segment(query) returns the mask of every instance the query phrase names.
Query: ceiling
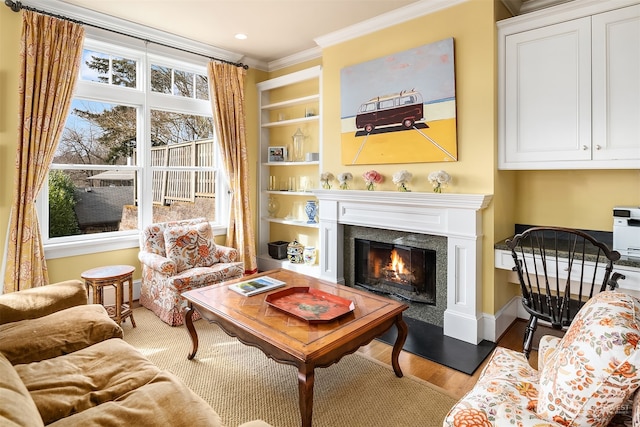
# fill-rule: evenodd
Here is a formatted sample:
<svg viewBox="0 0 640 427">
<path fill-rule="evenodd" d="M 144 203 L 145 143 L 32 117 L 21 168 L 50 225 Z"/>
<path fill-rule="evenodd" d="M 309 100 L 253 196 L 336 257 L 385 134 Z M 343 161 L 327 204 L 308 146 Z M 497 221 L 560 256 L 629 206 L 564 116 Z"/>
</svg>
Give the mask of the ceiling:
<svg viewBox="0 0 640 427">
<path fill-rule="evenodd" d="M 261 64 L 270 70 L 270 63 L 281 61 L 286 58 L 317 51 L 315 55 L 305 59 L 321 56 L 316 39 L 331 38 L 332 34 L 357 36 L 396 23 L 465 1 L 493 1 L 489 0 L 177 0 L 25 0 L 24 3 L 33 3 L 45 10 L 55 9 L 56 4 L 81 10 L 85 9 L 155 29 L 218 49 L 223 53 L 229 53 L 238 61 L 255 65 Z M 501 0 L 513 15 L 564 2 L 569 0 Z M 247 40 L 239 40 L 234 37 L 238 32 L 248 35 Z"/>
<path fill-rule="evenodd" d="M 85 0 L 61 0 L 64 2 L 147 26 L 233 52 L 267 63 L 316 47 L 315 38 L 419 1 L 415 0 L 179 0 L 111 0 L 107 1 Z M 233 37 L 237 33 L 244 33 L 249 37 L 245 40 L 238 40 Z"/>
</svg>

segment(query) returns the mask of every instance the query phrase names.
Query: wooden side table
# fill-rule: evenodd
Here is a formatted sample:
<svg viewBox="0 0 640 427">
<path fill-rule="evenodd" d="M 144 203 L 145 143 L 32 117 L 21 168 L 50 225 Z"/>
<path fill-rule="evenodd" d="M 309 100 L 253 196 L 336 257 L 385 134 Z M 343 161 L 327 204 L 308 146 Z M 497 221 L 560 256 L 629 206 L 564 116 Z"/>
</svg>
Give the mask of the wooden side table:
<svg viewBox="0 0 640 427">
<path fill-rule="evenodd" d="M 100 267 L 85 271 L 80 275 L 84 279 L 88 297 L 91 288 L 93 292 L 93 303 L 105 306 L 110 317 L 120 324 L 125 321 L 127 317 L 131 318 L 132 327 L 136 327 L 131 305 L 133 300 L 133 282 L 132 277 L 136 267 L 125 265 L 113 265 L 109 266 Z M 115 305 L 105 305 L 103 289 L 106 285 L 114 287 L 116 292 L 115 301 Z M 124 297 L 124 284 L 128 282 L 128 300 L 125 304 Z"/>
</svg>

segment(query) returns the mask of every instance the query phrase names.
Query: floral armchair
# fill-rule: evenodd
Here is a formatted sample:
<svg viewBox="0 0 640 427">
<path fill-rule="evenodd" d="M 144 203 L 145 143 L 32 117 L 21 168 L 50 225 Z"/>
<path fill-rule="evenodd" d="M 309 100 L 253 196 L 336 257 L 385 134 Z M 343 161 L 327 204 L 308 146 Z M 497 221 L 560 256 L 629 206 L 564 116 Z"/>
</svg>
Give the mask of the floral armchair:
<svg viewBox="0 0 640 427">
<path fill-rule="evenodd" d="M 640 300 L 630 295 L 613 291 L 605 291 L 591 298 L 580 310 L 562 339 L 548 335 L 541 338 L 538 353 L 538 370 L 531 367 L 523 353 L 499 347 L 494 352 L 475 385 L 450 411 L 444 421 L 443 426 L 483 426 L 516 425 L 525 427 L 542 426 L 640 426 L 640 399 L 636 391 L 640 383 Z"/>
<path fill-rule="evenodd" d="M 188 220 L 153 224 L 145 228 L 142 235 L 138 258 L 142 266 L 142 282 L 140 300 L 141 305 L 151 310 L 162 320 L 173 327 L 184 323 L 184 309 L 187 303 L 181 296 L 182 292 L 224 281 L 241 277 L 244 272 L 243 262 L 237 261 L 239 254 L 236 249 L 215 244 L 210 224 L 204 217 Z"/>
</svg>

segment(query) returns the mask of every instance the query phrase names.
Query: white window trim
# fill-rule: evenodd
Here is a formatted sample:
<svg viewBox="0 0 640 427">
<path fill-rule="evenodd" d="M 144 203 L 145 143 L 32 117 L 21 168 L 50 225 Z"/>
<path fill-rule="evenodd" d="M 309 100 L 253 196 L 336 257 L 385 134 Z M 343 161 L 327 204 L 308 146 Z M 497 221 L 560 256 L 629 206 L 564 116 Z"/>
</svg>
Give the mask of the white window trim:
<svg viewBox="0 0 640 427">
<path fill-rule="evenodd" d="M 149 138 L 149 133 L 144 131 L 149 127 L 149 110 L 158 109 L 189 114 L 211 114 L 209 101 L 178 97 L 150 91 L 150 84 L 146 71 L 150 68 L 150 64 L 164 65 L 182 70 L 206 75 L 206 58 L 199 58 L 203 66 L 194 65 L 194 55 L 174 51 L 165 56 L 146 52 L 128 47 L 121 42 L 108 43 L 100 40 L 100 36 L 92 38 L 88 30 L 83 48 L 138 60 L 137 88 L 128 88 L 91 82 L 78 82 L 76 89 L 77 98 L 101 102 L 110 102 L 137 108 L 139 113 L 138 138 Z M 47 181 L 37 200 L 37 207 L 46 259 L 53 259 L 140 247 L 140 232 L 144 227 L 152 222 L 152 211 L 150 203 L 143 203 L 138 210 L 138 230 L 131 230 L 51 238 L 48 238 L 48 212 L 48 203 L 44 203 L 45 197 L 49 198 Z M 229 210 L 229 186 L 219 154 L 216 166 L 220 180 L 216 200 L 216 222 L 211 224 L 214 236 L 226 235 Z M 98 169 L 133 169 L 141 172 L 140 179 L 141 184 L 138 188 L 138 200 L 143 200 L 144 194 L 150 194 L 147 187 L 151 185 L 151 169 L 148 164 L 149 156 L 145 152 L 140 161 L 141 166 L 121 166 L 97 165 Z"/>
</svg>

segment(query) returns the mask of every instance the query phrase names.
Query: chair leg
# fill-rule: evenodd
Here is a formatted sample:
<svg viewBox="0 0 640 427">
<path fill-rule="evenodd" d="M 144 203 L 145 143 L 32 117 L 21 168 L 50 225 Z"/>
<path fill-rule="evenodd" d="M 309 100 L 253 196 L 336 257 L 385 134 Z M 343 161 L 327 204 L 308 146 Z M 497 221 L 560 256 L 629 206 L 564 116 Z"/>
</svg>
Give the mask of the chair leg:
<svg viewBox="0 0 640 427">
<path fill-rule="evenodd" d="M 531 316 L 528 324 L 525 330 L 524 338 L 523 343 L 523 352 L 527 359 L 529 359 L 534 333 L 536 329 L 537 325 L 537 317 Z"/>
</svg>

